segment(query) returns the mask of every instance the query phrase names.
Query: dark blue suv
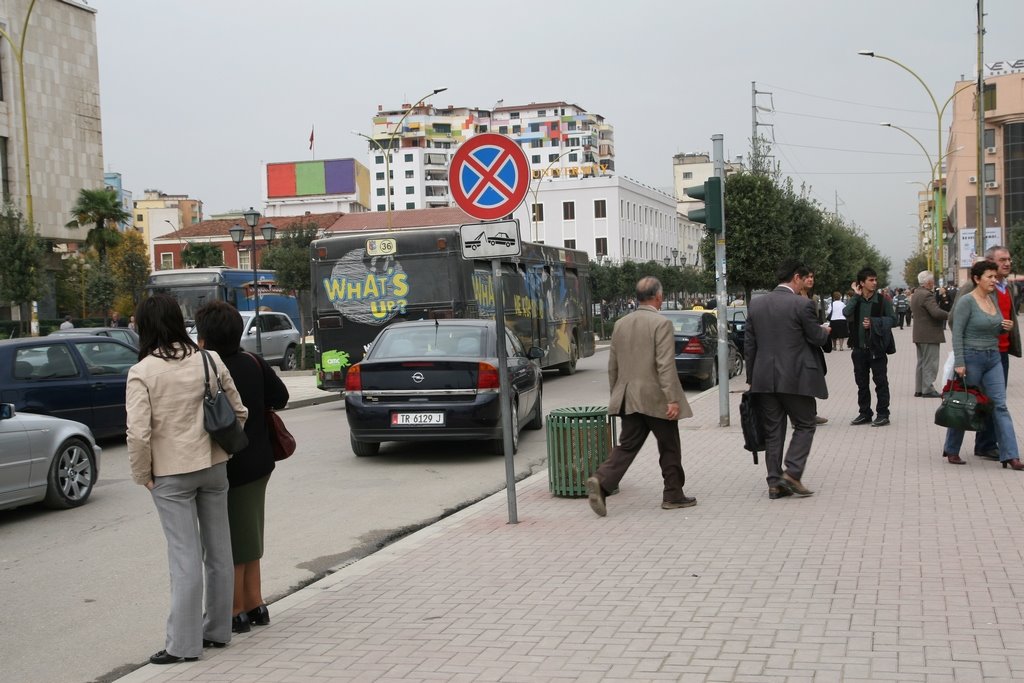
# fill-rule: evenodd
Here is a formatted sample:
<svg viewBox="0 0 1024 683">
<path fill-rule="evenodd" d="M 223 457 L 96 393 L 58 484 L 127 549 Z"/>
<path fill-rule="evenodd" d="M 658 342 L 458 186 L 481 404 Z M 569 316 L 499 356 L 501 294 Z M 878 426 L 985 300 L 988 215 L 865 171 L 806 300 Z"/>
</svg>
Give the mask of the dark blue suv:
<svg viewBox="0 0 1024 683">
<path fill-rule="evenodd" d="M 125 435 L 126 427 L 125 393 L 127 370 L 137 362 L 137 350 L 128 344 L 110 338 L 88 335 L 12 339 L 0 341 L 0 403 L 13 403 L 17 411 L 49 415 L 86 424 L 97 438 Z"/>
</svg>

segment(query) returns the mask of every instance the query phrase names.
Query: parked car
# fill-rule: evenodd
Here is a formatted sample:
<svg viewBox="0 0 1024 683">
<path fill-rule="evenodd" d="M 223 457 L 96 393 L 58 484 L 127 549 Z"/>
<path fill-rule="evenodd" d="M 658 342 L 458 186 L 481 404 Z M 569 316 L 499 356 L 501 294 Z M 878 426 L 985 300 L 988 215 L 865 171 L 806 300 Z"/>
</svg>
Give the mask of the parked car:
<svg viewBox="0 0 1024 683">
<path fill-rule="evenodd" d="M 672 322 L 675 335 L 676 369 L 681 381 L 685 379 L 696 379 L 701 389 L 708 389 L 716 385 L 718 376 L 717 365 L 718 333 L 716 315 L 707 311 L 691 310 L 689 311 L 669 311 L 661 313 Z M 743 360 L 735 344 L 730 340 L 728 344 L 729 354 L 728 377 L 734 377 L 743 371 Z"/>
<path fill-rule="evenodd" d="M 126 430 L 125 387 L 128 370 L 137 362 L 137 350 L 122 341 L 95 335 L 53 335 L 39 338 L 20 338 L 0 341 L 0 402 L 13 404 L 16 411 L 47 415 L 84 423 L 97 438 L 123 435 Z"/>
<path fill-rule="evenodd" d="M 91 335 L 102 336 L 120 340 L 138 349 L 139 345 L 139 339 L 138 335 L 135 331 L 128 328 L 114 327 L 76 327 L 68 329 L 52 331 L 48 336 L 85 335 Z"/>
<path fill-rule="evenodd" d="M 88 500 L 98 478 L 101 450 L 88 427 L 80 423 L 47 416 L 16 412 L 14 405 L 4 402 L 0 407 L 0 509 L 7 509 L 41 501 L 50 508 L 70 508 L 80 506 Z"/>
<path fill-rule="evenodd" d="M 746 306 L 731 306 L 727 308 L 727 321 L 729 338 L 736 346 L 741 356 L 745 357 L 744 347 L 745 341 L 745 330 L 747 310 Z"/>
<path fill-rule="evenodd" d="M 277 365 L 283 370 L 293 370 L 297 365 L 297 350 L 301 340 L 301 335 L 288 316 L 284 313 L 260 310 L 259 317 L 261 328 L 260 338 L 263 358 L 271 365 Z M 240 345 L 242 349 L 255 354 L 257 350 L 256 337 L 256 316 L 254 311 L 239 311 L 243 321 L 243 329 Z M 187 320 L 187 329 L 191 339 L 198 340 L 194 322 Z"/>
<path fill-rule="evenodd" d="M 352 449 L 357 456 L 375 456 L 381 442 L 420 440 L 489 440 L 500 454 L 504 449 L 500 415 L 497 340 L 493 321 L 465 319 L 399 322 L 386 327 L 374 340 L 365 358 L 348 370 L 345 392 L 346 415 L 349 423 Z M 511 391 L 513 452 L 517 450 L 520 428 L 541 429 L 543 425 L 541 357 L 544 351 L 538 347 L 524 348 L 517 338 L 507 332 L 504 336 L 508 359 L 507 385 Z"/>
</svg>

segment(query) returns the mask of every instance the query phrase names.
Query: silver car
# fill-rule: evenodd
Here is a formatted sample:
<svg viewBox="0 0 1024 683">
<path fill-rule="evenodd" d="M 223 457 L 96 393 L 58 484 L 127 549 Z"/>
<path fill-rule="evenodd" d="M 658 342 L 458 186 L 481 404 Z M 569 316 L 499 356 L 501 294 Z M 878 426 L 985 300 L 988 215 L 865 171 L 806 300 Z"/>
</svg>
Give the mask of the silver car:
<svg viewBox="0 0 1024 683">
<path fill-rule="evenodd" d="M 101 451 L 88 427 L 81 423 L 48 416 L 28 413 L 16 413 L 13 404 L 3 403 L 0 407 L 0 510 L 42 501 L 48 507 L 62 509 L 80 506 L 88 500 L 98 478 Z"/>
<path fill-rule="evenodd" d="M 261 326 L 260 340 L 264 359 L 271 365 L 277 365 L 283 370 L 293 370 L 297 365 L 297 350 L 301 339 L 300 334 L 286 314 L 282 313 L 261 311 L 259 315 Z M 256 322 L 255 313 L 251 311 L 242 311 L 243 329 L 241 344 L 243 350 L 256 353 Z"/>
</svg>

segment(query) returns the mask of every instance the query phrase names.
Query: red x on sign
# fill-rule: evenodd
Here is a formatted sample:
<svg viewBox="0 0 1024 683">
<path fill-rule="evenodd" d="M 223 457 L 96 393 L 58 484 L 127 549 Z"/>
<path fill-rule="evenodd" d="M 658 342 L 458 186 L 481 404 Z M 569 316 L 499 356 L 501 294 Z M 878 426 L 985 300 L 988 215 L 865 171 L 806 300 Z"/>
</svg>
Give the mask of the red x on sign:
<svg viewBox="0 0 1024 683">
<path fill-rule="evenodd" d="M 460 145 L 453 157 L 449 171 L 449 187 L 456 204 L 468 214 L 481 220 L 495 220 L 511 214 L 525 197 L 529 189 L 530 176 L 527 158 L 518 143 L 505 136 L 491 133 L 484 133 L 475 136 Z"/>
</svg>

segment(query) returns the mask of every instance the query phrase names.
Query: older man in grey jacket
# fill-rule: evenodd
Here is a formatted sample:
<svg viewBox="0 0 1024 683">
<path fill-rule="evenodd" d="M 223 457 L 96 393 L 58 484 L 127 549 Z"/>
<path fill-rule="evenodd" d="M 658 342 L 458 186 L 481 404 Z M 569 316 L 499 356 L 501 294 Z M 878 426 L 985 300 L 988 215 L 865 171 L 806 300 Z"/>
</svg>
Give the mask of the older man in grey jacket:
<svg viewBox="0 0 1024 683">
<path fill-rule="evenodd" d="M 914 397 L 935 398 L 940 397 L 933 384 L 937 374 L 939 362 L 939 346 L 945 342 L 943 326 L 949 315 L 948 311 L 943 310 L 939 305 L 934 293 L 935 283 L 934 275 L 929 271 L 923 271 L 918 274 L 919 287 L 913 293 L 910 303 L 911 313 L 914 320 L 912 339 L 916 347 L 917 359 Z"/>
<path fill-rule="evenodd" d="M 656 277 L 647 276 L 637 283 L 637 309 L 616 323 L 612 337 L 608 371 L 611 388 L 609 414 L 621 416 L 622 428 L 619 443 L 586 484 L 591 507 L 600 517 L 607 514 L 605 496 L 615 490 L 650 433 L 654 433 L 657 441 L 664 484 L 662 509 L 672 509 L 696 506 L 697 499 L 683 495 L 685 476 L 681 462 L 681 449 L 677 420 L 692 416 L 675 368 L 675 340 L 673 324 L 659 311 L 663 298 L 663 289 Z"/>
</svg>

